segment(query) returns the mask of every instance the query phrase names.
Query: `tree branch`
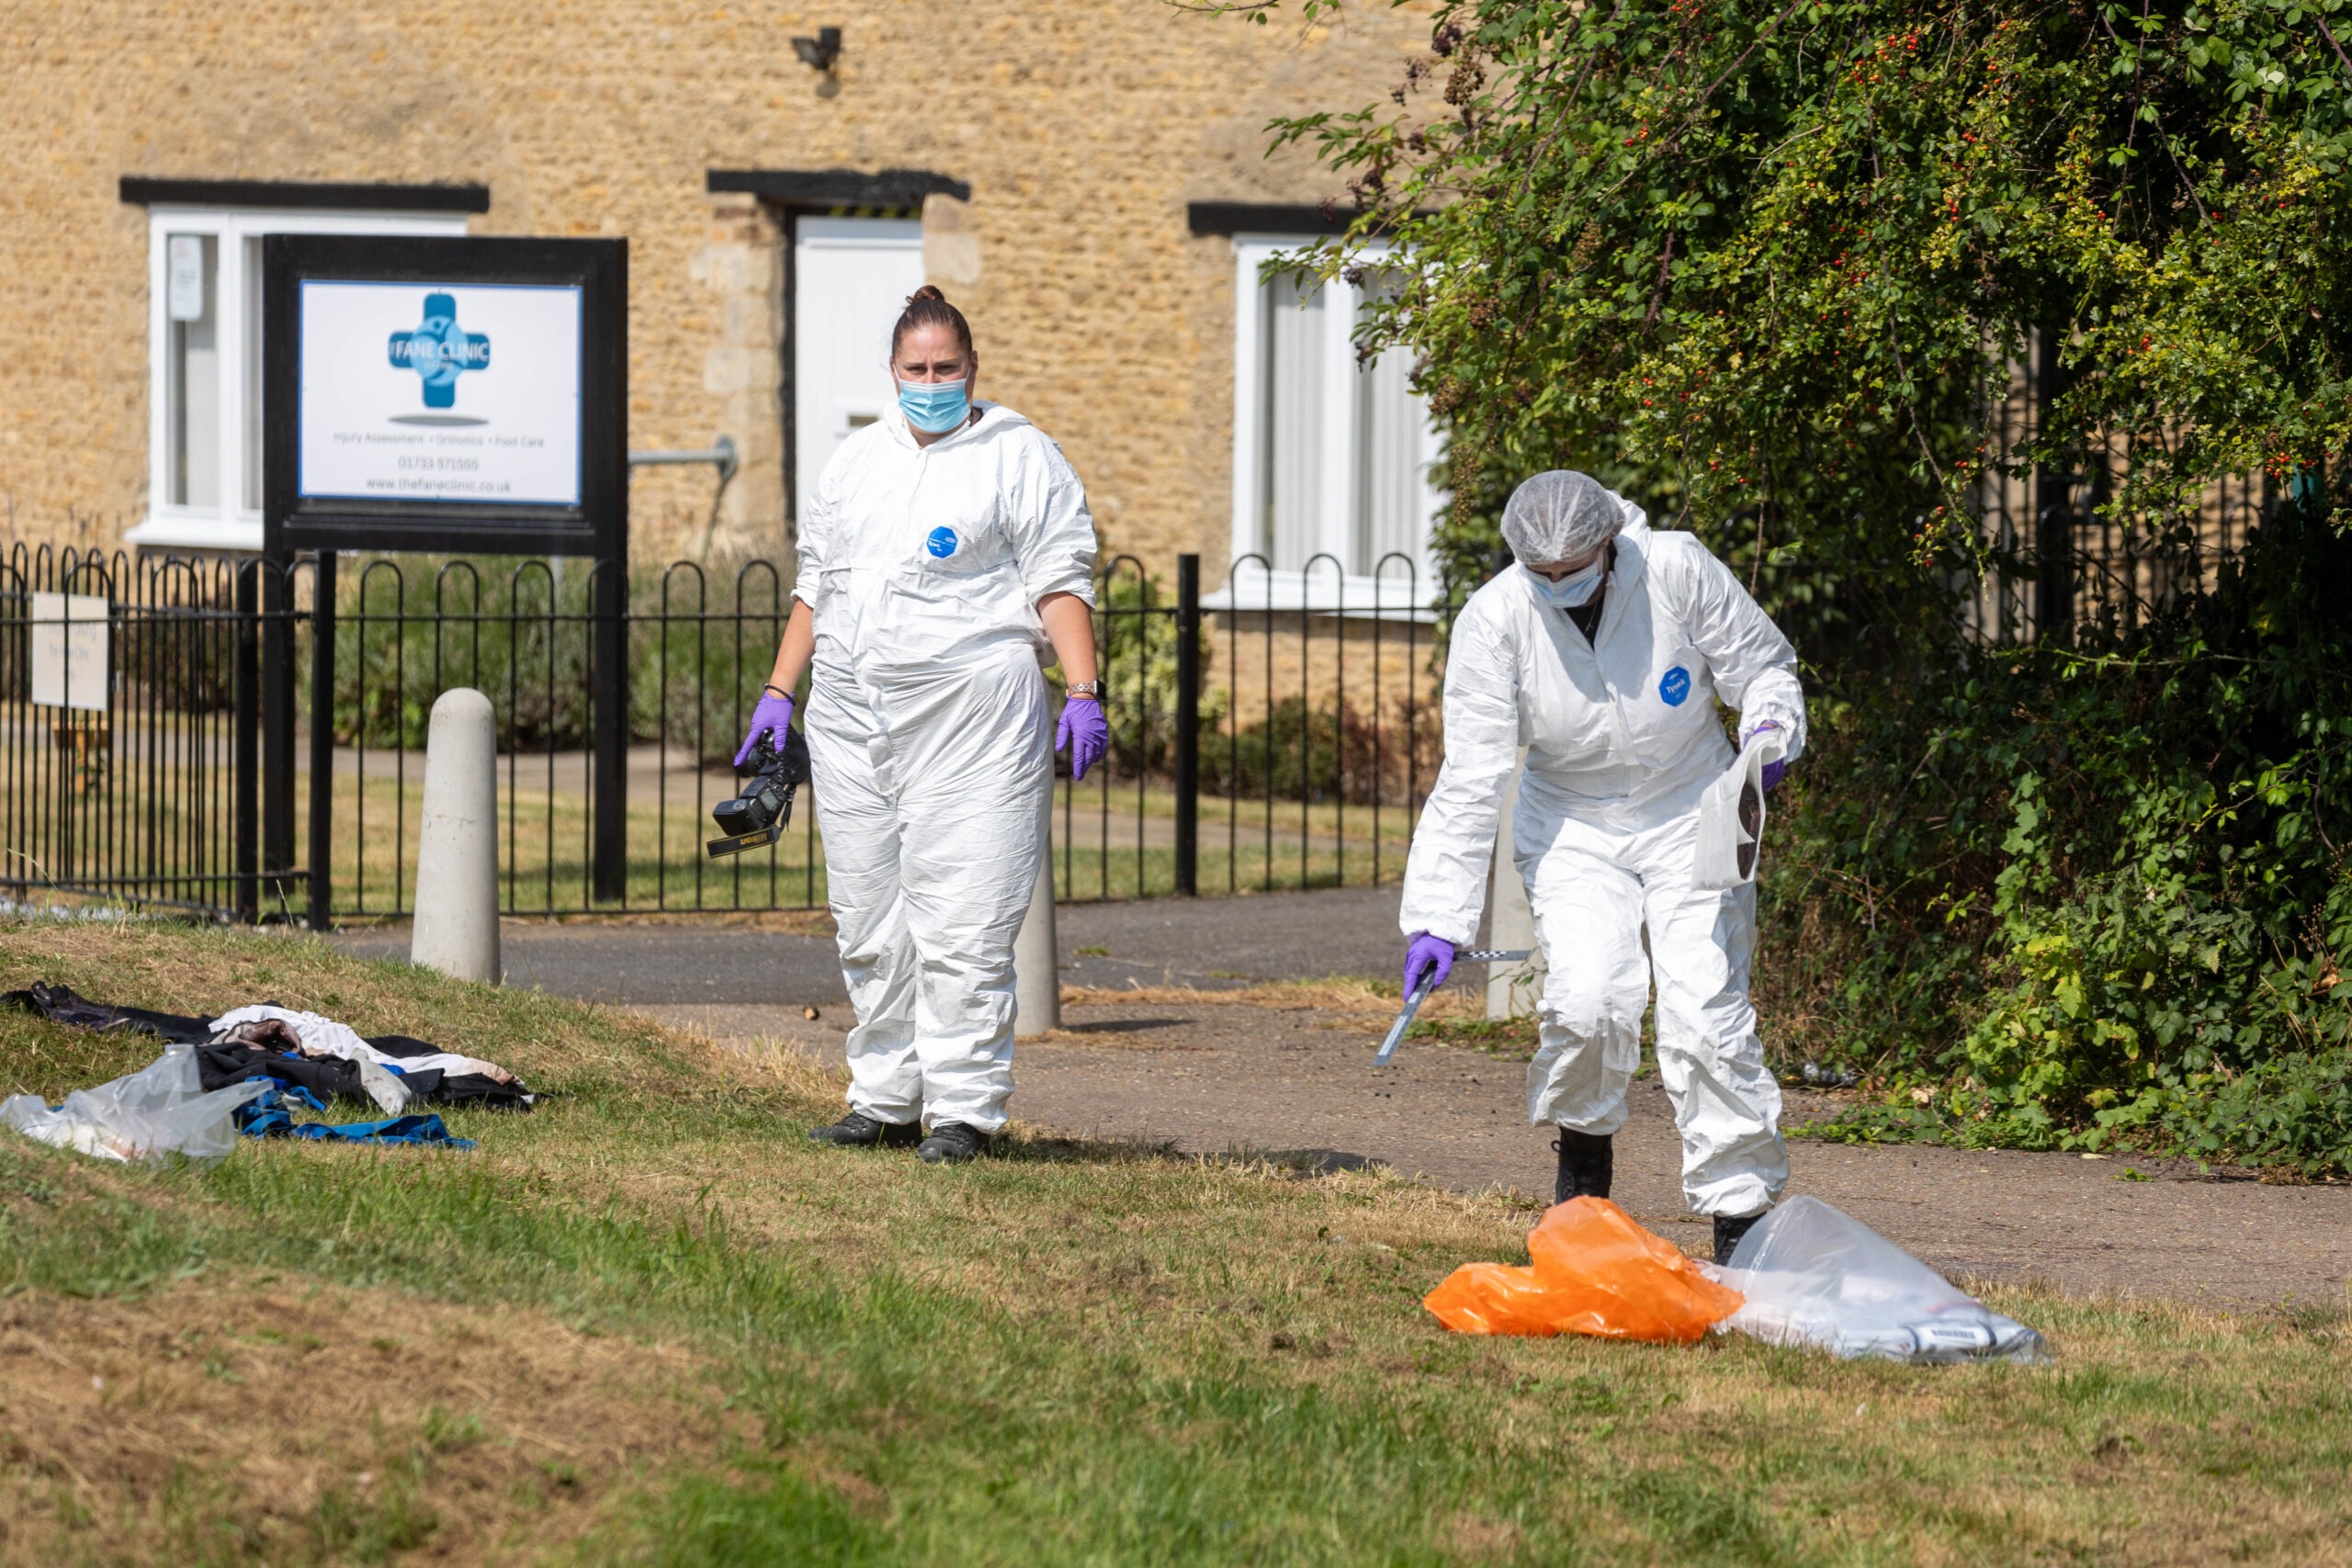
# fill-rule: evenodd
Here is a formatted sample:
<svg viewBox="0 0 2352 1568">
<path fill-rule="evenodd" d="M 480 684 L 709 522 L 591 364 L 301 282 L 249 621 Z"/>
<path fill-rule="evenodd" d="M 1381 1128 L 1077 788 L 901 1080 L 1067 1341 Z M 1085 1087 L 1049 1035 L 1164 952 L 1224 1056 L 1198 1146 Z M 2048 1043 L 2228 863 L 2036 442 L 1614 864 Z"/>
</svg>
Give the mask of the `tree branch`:
<svg viewBox="0 0 2352 1568">
<path fill-rule="evenodd" d="M 2181 164 L 2173 143 L 2174 140 L 2165 129 L 2160 113 L 2156 119 L 2157 131 L 2165 147 L 2169 158 L 2199 213 L 2200 222 L 2211 223 L 2210 216 L 2193 182 Z M 2124 47 L 2120 38 L 2102 14 L 2100 22 L 2120 48 Z M 2326 27 L 2323 19 L 2321 23 L 2324 31 Z M 2136 109 L 2132 119 L 2136 122 Z M 2330 41 L 2335 41 L 2331 33 Z M 2135 73 L 2135 90 L 2137 83 Z M 2127 146 L 2130 141 L 2127 135 Z M 2315 12 L 2313 17 L 2318 19 Z"/>
<path fill-rule="evenodd" d="M 1525 194 L 1553 146 L 1566 129 L 1568 118 L 1598 59 L 1598 52 L 1587 56 L 1558 112 L 1558 123 L 1537 146 L 1527 161 L 1521 194 Z M 1603 27 L 1603 30 L 1612 28 L 1623 15 L 1629 0 L 1619 0 Z"/>
<path fill-rule="evenodd" d="M 1647 333 L 1656 324 L 1661 307 L 1664 292 L 1668 282 L 1675 239 L 1675 231 L 1668 227 L 1662 253 L 1659 272 L 1643 324 L 1643 332 Z"/>
<path fill-rule="evenodd" d="M 2352 56 L 2347 56 L 2346 51 L 2328 25 L 2324 16 L 2313 11 L 2312 16 L 2320 29 L 2345 66 L 2348 77 L 2352 77 Z"/>
<path fill-rule="evenodd" d="M 1696 120 L 1713 96 L 1777 28 L 1808 0 L 1791 0 L 1791 4 L 1764 27 L 1735 60 L 1694 101 L 1690 111 L 1674 130 L 1647 150 L 1652 154 L 1661 153 L 1673 147 Z M 1606 200 L 1623 187 L 1637 170 L 1647 165 L 1637 161 L 1634 170 L 1630 170 L 1599 197 L 1595 198 L 1595 204 Z"/>
</svg>

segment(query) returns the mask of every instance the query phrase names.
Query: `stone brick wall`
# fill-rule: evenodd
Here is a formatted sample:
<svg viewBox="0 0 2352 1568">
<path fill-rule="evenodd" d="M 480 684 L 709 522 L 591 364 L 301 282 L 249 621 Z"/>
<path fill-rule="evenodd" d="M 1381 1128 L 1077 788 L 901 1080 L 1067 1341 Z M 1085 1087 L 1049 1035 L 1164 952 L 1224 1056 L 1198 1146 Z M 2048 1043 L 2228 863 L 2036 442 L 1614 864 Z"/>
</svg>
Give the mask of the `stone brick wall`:
<svg viewBox="0 0 2352 1568">
<path fill-rule="evenodd" d="M 786 509 L 779 365 L 786 340 L 784 227 L 775 210 L 749 196 L 714 196 L 707 244 L 694 259 L 690 275 L 717 304 L 717 331 L 703 357 L 705 389 L 718 401 L 713 432 L 730 434 L 738 446 L 740 468 L 705 526 L 728 554 L 773 552 Z M 675 530 L 652 525 L 647 544 L 675 540 Z"/>
<path fill-rule="evenodd" d="M 11 89 L 0 104 L 0 481 L 21 536 L 56 536 L 70 509 L 130 524 L 145 514 L 148 463 L 147 218 L 118 198 L 119 177 L 486 183 L 493 204 L 474 232 L 628 236 L 631 245 L 631 443 L 700 447 L 725 431 L 746 453 L 718 524 L 732 548 L 781 549 L 785 512 L 776 357 L 783 344 L 781 225 L 755 200 L 705 193 L 708 168 L 925 168 L 970 183 L 968 204 L 935 198 L 925 210 L 927 266 L 976 322 L 992 394 L 1021 408 L 1062 442 L 1087 482 L 1108 544 L 1159 562 L 1194 547 L 1223 571 L 1229 509 L 1232 263 L 1227 242 L 1187 234 L 1189 199 L 1317 201 L 1335 186 L 1301 153 L 1264 157 L 1264 123 L 1278 114 L 1374 102 L 1427 39 L 1428 8 L 1360 0 L 1315 28 L 1282 13 L 1263 28 L 1143 0 L 843 0 L 829 8 L 770 0 L 570 0 L 527 7 L 425 0 L 325 5 L 311 0 L 15 0 L 0 21 Z M 643 554 L 698 547 L 712 499 L 708 469 L 641 473 L 632 519 Z M 844 29 L 837 93 L 792 56 L 789 38 L 830 23 Z"/>
</svg>

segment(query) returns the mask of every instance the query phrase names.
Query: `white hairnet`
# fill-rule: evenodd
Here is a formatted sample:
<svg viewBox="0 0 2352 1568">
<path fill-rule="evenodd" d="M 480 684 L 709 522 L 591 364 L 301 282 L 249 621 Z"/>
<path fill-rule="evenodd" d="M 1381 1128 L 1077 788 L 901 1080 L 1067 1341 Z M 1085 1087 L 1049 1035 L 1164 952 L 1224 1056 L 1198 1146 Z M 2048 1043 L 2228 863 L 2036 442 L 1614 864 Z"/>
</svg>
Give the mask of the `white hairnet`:
<svg viewBox="0 0 2352 1568">
<path fill-rule="evenodd" d="M 1515 490 L 1505 507 L 1500 526 L 1504 539 L 1522 566 L 1547 566 L 1585 555 L 1617 535 L 1624 526 L 1625 510 L 1620 497 L 1588 474 L 1572 470 L 1552 470 L 1529 478 Z"/>
</svg>

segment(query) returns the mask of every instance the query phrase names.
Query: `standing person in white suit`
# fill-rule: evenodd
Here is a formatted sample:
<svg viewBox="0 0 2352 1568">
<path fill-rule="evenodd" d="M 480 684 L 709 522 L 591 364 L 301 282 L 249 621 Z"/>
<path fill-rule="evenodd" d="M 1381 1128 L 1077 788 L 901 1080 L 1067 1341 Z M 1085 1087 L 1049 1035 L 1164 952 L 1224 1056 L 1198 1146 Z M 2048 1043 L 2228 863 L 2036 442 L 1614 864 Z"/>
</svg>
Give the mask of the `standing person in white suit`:
<svg viewBox="0 0 2352 1568">
<path fill-rule="evenodd" d="M 770 680 L 736 763 L 742 768 L 761 736 L 782 738 L 793 716 L 792 692 L 814 662 L 806 728 L 843 975 L 858 1021 L 848 1036 L 849 1113 L 809 1136 L 839 1146 L 908 1145 L 931 1163 L 970 1159 L 1004 1126 L 1011 1092 L 1015 989 L 1012 953 L 1042 860 L 1055 750 L 1070 749 L 1073 777 L 1082 777 L 1107 749 L 1091 622 L 1095 533 L 1080 480 L 1055 443 L 1013 410 L 972 399 L 978 366 L 968 323 L 935 287 L 911 296 L 891 335 L 890 358 L 899 407 L 849 436 L 825 468 L 799 529 L 795 601 Z M 1050 748 L 1048 697 L 1040 661 L 1049 646 L 1068 681 L 1069 700 Z"/>
<path fill-rule="evenodd" d="M 1777 1200 L 1788 1177 L 1778 1085 L 1765 1066 L 1748 994 L 1757 916 L 1753 883 L 1716 892 L 1693 886 L 1700 797 L 1735 760 L 1716 703 L 1736 709 L 1743 748 L 1772 729 L 1791 759 L 1805 743 L 1805 708 L 1792 646 L 1724 565 L 1692 534 L 1651 531 L 1642 512 L 1584 473 L 1557 470 L 1532 477 L 1509 501 L 1500 527 L 1518 562 L 1473 594 L 1453 627 L 1444 694 L 1445 761 L 1410 845 L 1402 907 L 1408 989 L 1433 966 L 1441 984 L 1480 921 L 1503 792 L 1526 747 L 1511 840 L 1550 975 L 1540 1005 L 1540 1046 L 1527 1075 L 1530 1122 L 1559 1127 L 1556 1201 L 1610 1194 L 1613 1134 L 1621 1128 L 1655 970 L 1657 1057 L 1682 1141 L 1684 1193 L 1695 1211 L 1713 1217 L 1717 1261 Z M 1764 765 L 1763 787 L 1777 786 L 1785 761 Z"/>
</svg>

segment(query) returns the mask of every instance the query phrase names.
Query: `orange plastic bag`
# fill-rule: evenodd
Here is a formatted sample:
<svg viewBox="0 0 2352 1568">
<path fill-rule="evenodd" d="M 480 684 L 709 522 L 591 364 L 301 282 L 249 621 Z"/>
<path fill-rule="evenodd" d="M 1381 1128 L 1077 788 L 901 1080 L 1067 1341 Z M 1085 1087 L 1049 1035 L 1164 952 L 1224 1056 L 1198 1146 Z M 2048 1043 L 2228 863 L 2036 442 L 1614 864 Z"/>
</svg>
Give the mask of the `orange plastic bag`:
<svg viewBox="0 0 2352 1568">
<path fill-rule="evenodd" d="M 1581 1198 L 1550 1209 L 1530 1237 L 1531 1268 L 1474 1262 L 1458 1269 L 1427 1296 L 1423 1304 L 1450 1329 L 1469 1333 L 1548 1336 L 1564 1332 L 1643 1340 L 1690 1343 L 1742 1305 L 1741 1294 L 1713 1282 L 1671 1244 L 1645 1230 L 1608 1200 Z"/>
<path fill-rule="evenodd" d="M 1425 1297 L 1423 1305 L 1450 1328 L 1464 1333 L 1547 1337 L 1561 1331 L 1546 1313 L 1546 1302 L 1532 1268 L 1476 1261 L 1461 1267 Z"/>
</svg>

